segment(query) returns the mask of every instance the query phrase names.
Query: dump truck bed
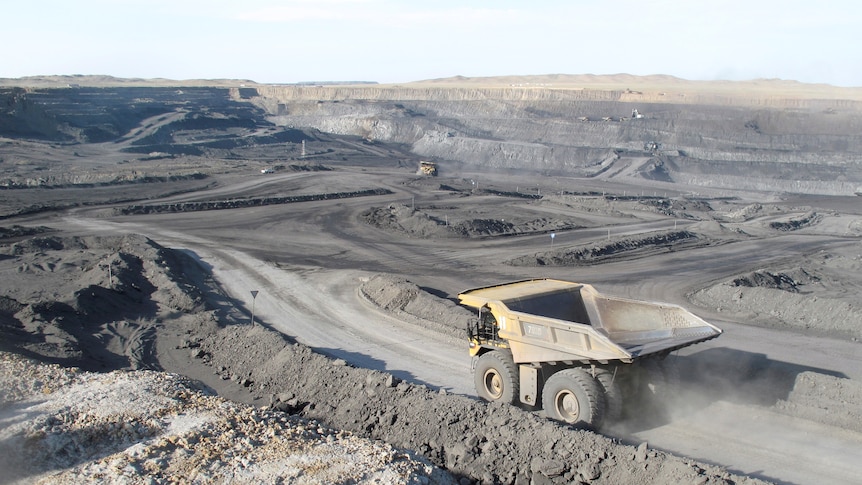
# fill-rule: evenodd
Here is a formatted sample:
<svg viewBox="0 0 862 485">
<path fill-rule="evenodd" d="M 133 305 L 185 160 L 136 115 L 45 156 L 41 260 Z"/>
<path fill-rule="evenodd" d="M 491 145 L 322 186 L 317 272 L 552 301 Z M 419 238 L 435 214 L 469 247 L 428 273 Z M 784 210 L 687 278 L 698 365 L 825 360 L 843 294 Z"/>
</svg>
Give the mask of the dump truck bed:
<svg viewBox="0 0 862 485">
<path fill-rule="evenodd" d="M 535 279 L 467 290 L 458 295 L 462 304 L 469 307 L 489 310 L 497 327 L 497 338 L 511 349 L 516 362 L 580 361 L 585 362 L 631 361 L 644 356 L 671 351 L 716 337 L 721 334 L 721 330 L 687 311 L 678 305 L 641 301 L 602 295 L 590 285 L 551 279 Z M 488 342 L 476 341 L 474 345 L 483 345 Z"/>
</svg>

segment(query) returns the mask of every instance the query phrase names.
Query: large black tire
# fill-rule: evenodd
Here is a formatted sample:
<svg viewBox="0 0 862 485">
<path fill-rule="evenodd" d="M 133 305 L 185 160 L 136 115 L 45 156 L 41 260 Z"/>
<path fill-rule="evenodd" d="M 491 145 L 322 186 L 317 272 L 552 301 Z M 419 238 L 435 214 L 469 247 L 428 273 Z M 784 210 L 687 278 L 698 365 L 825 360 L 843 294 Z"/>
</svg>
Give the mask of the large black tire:
<svg viewBox="0 0 862 485">
<path fill-rule="evenodd" d="M 474 370 L 474 381 L 477 394 L 480 398 L 494 402 L 503 402 L 515 405 L 520 400 L 519 377 L 517 367 L 509 353 L 501 351 L 490 351 L 479 357 Z"/>
<path fill-rule="evenodd" d="M 644 362 L 642 366 L 646 373 L 647 386 L 649 394 L 655 399 L 665 401 L 674 399 L 678 395 L 680 386 L 680 376 L 679 369 L 675 361 L 666 358 L 661 360 L 651 359 Z"/>
<path fill-rule="evenodd" d="M 622 417 L 623 401 L 623 395 L 618 381 L 613 371 L 605 369 L 596 369 L 596 379 L 603 389 L 606 405 L 604 420 L 604 424 L 612 425 L 619 421 Z"/>
<path fill-rule="evenodd" d="M 666 362 L 655 358 L 649 358 L 632 364 L 623 375 L 623 379 L 620 385 L 624 388 L 625 402 L 623 413 L 626 418 L 633 419 L 652 425 L 657 425 L 667 421 L 667 403 L 674 401 L 678 387 L 679 379 L 678 369 Z"/>
<path fill-rule="evenodd" d="M 572 368 L 562 370 L 554 374 L 545 382 L 542 393 L 543 409 L 549 418 L 592 429 L 598 429 L 602 423 L 606 406 L 605 396 L 601 385 L 587 370 L 580 368 Z"/>
<path fill-rule="evenodd" d="M 659 362 L 665 380 L 666 388 L 665 390 L 668 394 L 670 398 L 675 399 L 679 396 L 681 389 L 681 382 L 680 369 L 675 358 L 667 357 Z"/>
</svg>

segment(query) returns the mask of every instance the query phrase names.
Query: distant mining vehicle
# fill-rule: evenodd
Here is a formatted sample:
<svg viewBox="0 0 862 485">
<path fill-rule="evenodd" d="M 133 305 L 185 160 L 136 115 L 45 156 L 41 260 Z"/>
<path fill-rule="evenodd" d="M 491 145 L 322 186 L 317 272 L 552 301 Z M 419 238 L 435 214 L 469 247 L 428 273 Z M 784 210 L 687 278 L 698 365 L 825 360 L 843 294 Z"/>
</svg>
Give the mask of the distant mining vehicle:
<svg viewBox="0 0 862 485">
<path fill-rule="evenodd" d="M 653 141 L 648 142 L 644 143 L 644 151 L 653 153 L 654 154 L 660 150 L 661 148 L 661 144 L 657 142 Z"/>
<path fill-rule="evenodd" d="M 436 163 L 428 161 L 419 161 L 419 168 L 417 174 L 428 176 L 438 176 L 438 171 Z"/>
<path fill-rule="evenodd" d="M 666 357 L 675 350 L 717 337 L 722 331 L 677 305 L 640 301 L 602 295 L 590 285 L 550 279 L 533 279 L 467 290 L 459 294 L 461 304 L 477 311 L 478 318 L 468 324 L 470 354 L 474 357 L 473 368 L 476 391 L 480 398 L 541 409 L 552 419 L 592 428 L 619 420 L 622 416 L 625 404 L 639 404 L 627 407 L 639 412 L 648 408 L 646 400 L 656 401 L 656 394 L 670 392 L 678 378 L 678 371 Z"/>
</svg>

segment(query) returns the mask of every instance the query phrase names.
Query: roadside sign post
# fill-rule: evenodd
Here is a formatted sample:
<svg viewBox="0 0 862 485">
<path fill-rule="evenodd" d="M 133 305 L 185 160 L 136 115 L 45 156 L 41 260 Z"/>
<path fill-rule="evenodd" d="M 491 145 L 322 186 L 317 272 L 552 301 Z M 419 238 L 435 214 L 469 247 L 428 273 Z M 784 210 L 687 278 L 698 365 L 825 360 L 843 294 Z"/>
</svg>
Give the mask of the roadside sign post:
<svg viewBox="0 0 862 485">
<path fill-rule="evenodd" d="M 101 264 L 102 269 L 107 269 L 109 278 L 109 284 L 112 289 L 113 287 L 113 280 L 112 273 L 111 262 L 107 260 L 103 260 Z"/>
<path fill-rule="evenodd" d="M 251 316 L 251 325 L 254 326 L 255 305 L 256 297 L 260 291 L 256 290 L 252 290 L 251 293 L 253 300 Z"/>
<path fill-rule="evenodd" d="M 551 246 L 553 246 L 554 241 L 556 234 L 552 232 L 553 233 L 550 233 L 551 242 Z"/>
</svg>

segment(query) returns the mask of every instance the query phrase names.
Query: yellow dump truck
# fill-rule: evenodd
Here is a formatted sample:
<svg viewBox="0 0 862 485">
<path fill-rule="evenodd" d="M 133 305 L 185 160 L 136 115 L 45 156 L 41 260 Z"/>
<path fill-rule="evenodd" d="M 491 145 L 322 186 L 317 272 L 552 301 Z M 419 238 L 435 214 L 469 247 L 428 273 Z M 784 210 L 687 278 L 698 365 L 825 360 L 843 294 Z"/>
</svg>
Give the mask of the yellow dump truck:
<svg viewBox="0 0 862 485">
<path fill-rule="evenodd" d="M 624 400 L 645 400 L 644 394 L 663 392 L 678 379 L 678 374 L 665 358 L 675 350 L 717 337 L 723 331 L 676 305 L 641 301 L 602 295 L 590 285 L 551 279 L 533 279 L 467 290 L 458 295 L 461 304 L 477 311 L 477 316 L 468 326 L 470 352 L 474 359 L 474 380 L 478 396 L 484 399 L 542 408 L 550 418 L 594 428 L 622 417 Z"/>
<path fill-rule="evenodd" d="M 438 171 L 437 164 L 433 162 L 429 161 L 420 161 L 418 171 L 417 169 L 417 174 L 421 175 L 430 176 L 438 176 Z"/>
</svg>

